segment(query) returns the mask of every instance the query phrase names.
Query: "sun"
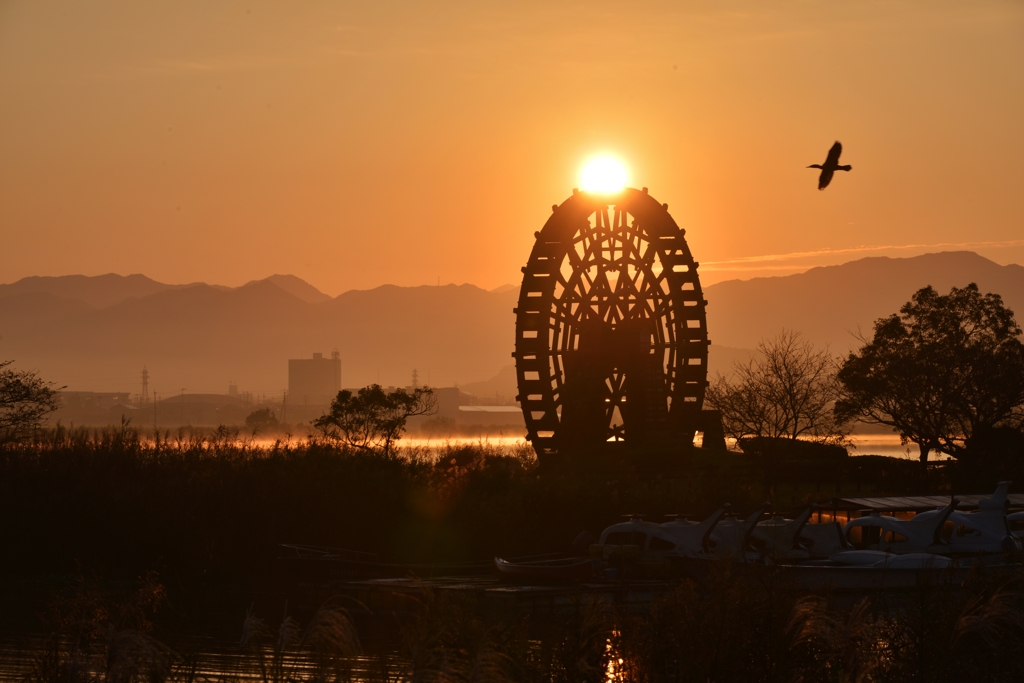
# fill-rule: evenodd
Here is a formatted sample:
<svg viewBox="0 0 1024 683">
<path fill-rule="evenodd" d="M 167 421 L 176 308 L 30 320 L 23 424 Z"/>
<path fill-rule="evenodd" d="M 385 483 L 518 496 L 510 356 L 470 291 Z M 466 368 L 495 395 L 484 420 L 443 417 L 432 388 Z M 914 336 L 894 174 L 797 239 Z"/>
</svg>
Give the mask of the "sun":
<svg viewBox="0 0 1024 683">
<path fill-rule="evenodd" d="M 603 155 L 589 159 L 583 166 L 580 177 L 580 184 L 585 191 L 600 194 L 616 194 L 622 191 L 626 186 L 628 173 L 624 164 L 615 157 Z"/>
</svg>

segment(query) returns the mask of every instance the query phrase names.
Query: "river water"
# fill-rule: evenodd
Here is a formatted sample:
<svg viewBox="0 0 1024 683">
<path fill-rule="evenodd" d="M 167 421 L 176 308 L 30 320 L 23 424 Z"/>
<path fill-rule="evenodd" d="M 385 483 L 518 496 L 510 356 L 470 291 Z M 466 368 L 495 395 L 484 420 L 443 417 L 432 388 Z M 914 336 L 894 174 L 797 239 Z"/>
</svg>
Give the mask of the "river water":
<svg viewBox="0 0 1024 683">
<path fill-rule="evenodd" d="M 918 451 L 914 444 L 904 445 L 900 443 L 900 438 L 894 434 L 855 434 L 850 437 L 851 444 L 848 449 L 851 456 L 878 455 L 906 459 L 918 459 Z M 402 448 L 433 449 L 448 446 L 473 445 L 482 445 L 501 448 L 515 448 L 528 446 L 528 442 L 520 436 L 487 436 L 434 438 L 412 437 L 403 438 L 400 443 Z M 930 460 L 946 460 L 949 456 L 931 453 Z"/>
<path fill-rule="evenodd" d="M 305 654 L 290 652 L 276 659 L 268 649 L 264 654 L 265 670 L 261 665 L 259 657 L 251 652 L 242 652 L 237 644 L 211 639 L 191 639 L 174 647 L 167 662 L 170 666 L 168 682 L 237 682 L 262 681 L 272 677 L 275 667 L 282 679 L 293 681 L 315 680 L 315 664 Z M 55 680 L 53 676 L 40 677 L 43 650 L 43 639 L 25 638 L 0 640 L 0 683 L 41 683 L 45 680 Z M 406 670 L 408 664 L 393 652 L 375 656 L 364 655 L 344 658 L 349 680 L 368 683 L 385 680 L 400 681 L 399 675 Z M 103 655 L 98 653 L 85 668 L 97 681 L 102 680 Z"/>
</svg>

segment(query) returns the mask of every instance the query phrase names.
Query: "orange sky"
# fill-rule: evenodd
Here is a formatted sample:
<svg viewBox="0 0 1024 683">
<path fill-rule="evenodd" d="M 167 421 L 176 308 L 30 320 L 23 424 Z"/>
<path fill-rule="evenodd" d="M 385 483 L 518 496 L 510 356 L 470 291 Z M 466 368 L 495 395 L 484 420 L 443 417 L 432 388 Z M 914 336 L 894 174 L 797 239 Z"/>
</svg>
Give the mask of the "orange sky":
<svg viewBox="0 0 1024 683">
<path fill-rule="evenodd" d="M 867 254 L 910 255 L 963 244 L 1001 263 L 1024 261 L 1024 2 L 496 2 L 396 3 L 175 1 L 171 2 L 0 2 L 0 283 L 35 274 L 141 272 L 162 281 L 237 284 L 274 273 L 294 273 L 329 293 L 386 284 L 473 283 L 489 288 L 515 281 L 551 205 L 571 194 L 583 158 L 607 150 L 630 161 L 633 186 L 648 186 L 686 229 L 706 282 L 850 260 Z M 820 163 L 836 138 L 853 169 L 819 194 L 811 163 Z M 760 258 L 812 251 L 807 257 Z M 906 249 L 848 250 L 905 245 Z"/>
</svg>

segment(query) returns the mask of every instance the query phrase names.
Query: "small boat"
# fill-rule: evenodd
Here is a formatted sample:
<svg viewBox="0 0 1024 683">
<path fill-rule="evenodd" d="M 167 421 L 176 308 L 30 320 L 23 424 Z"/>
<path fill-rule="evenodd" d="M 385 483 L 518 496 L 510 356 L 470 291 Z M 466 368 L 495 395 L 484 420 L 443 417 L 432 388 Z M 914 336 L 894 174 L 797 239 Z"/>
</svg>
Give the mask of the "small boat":
<svg viewBox="0 0 1024 683">
<path fill-rule="evenodd" d="M 593 561 L 589 559 L 580 559 L 556 560 L 532 562 L 510 562 L 495 556 L 494 561 L 494 567 L 502 580 L 521 583 L 556 583 L 588 580 L 593 577 Z"/>
</svg>

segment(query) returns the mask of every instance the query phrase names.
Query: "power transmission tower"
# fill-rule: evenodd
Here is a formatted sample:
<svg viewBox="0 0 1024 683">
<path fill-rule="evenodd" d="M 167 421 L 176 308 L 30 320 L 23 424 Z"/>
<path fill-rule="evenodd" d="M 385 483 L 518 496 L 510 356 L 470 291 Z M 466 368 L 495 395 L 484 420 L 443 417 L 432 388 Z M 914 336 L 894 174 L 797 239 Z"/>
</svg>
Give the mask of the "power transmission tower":
<svg viewBox="0 0 1024 683">
<path fill-rule="evenodd" d="M 145 365 L 142 372 L 142 389 L 141 404 L 146 404 L 149 399 L 148 392 L 148 388 L 149 374 L 147 369 Z"/>
</svg>

